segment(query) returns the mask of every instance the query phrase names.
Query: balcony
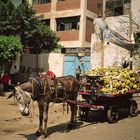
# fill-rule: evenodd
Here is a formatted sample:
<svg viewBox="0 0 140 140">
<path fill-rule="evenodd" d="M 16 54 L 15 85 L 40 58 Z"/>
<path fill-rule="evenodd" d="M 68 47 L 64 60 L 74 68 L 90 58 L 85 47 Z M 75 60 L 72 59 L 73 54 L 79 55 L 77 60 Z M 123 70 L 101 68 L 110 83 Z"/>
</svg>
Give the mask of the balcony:
<svg viewBox="0 0 140 140">
<path fill-rule="evenodd" d="M 57 35 L 60 39 L 60 41 L 74 41 L 79 40 L 79 30 L 66 30 L 64 31 L 57 31 L 56 33 Z"/>
<path fill-rule="evenodd" d="M 67 0 L 63 1 L 57 1 L 56 6 L 56 11 L 60 11 L 69 10 L 76 9 L 80 9 L 80 1 L 82 0 Z"/>
<path fill-rule="evenodd" d="M 51 11 L 51 3 L 46 3 L 44 4 L 34 4 L 33 7 L 33 11 L 34 9 L 36 13 L 47 13 Z"/>
</svg>

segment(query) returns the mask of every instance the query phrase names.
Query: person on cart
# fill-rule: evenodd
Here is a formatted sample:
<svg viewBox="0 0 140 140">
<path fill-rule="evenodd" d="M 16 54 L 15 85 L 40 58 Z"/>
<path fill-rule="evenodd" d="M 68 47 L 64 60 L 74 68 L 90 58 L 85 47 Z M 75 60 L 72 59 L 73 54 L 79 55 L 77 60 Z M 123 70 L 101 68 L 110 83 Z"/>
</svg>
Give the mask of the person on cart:
<svg viewBox="0 0 140 140">
<path fill-rule="evenodd" d="M 80 80 L 81 69 L 79 65 L 76 69 L 76 77 L 79 82 Z"/>
</svg>

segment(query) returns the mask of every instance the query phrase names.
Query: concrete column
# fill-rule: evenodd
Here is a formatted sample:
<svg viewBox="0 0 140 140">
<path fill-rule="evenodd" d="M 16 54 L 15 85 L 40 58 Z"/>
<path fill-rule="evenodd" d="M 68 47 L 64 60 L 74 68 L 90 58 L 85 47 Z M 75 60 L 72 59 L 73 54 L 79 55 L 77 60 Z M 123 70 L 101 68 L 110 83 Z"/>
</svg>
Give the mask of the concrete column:
<svg viewBox="0 0 140 140">
<path fill-rule="evenodd" d="M 33 0 L 27 0 L 30 5 L 34 4 L 33 3 Z"/>
<path fill-rule="evenodd" d="M 53 0 L 51 4 L 51 15 L 50 22 L 50 26 L 53 31 L 56 31 L 56 21 L 55 17 L 56 9 L 56 4 L 57 0 Z"/>
<path fill-rule="evenodd" d="M 86 14 L 87 4 L 87 0 L 81 0 L 81 5 L 80 6 L 81 12 L 80 25 L 79 36 L 79 40 L 81 43 L 81 47 L 84 47 L 85 38 L 86 26 Z"/>
</svg>

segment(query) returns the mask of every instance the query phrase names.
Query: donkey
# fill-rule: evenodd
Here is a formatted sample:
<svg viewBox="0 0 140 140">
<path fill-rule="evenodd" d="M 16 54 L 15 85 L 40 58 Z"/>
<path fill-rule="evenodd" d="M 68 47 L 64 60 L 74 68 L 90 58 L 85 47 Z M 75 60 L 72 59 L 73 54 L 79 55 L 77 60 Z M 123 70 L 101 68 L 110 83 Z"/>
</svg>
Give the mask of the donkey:
<svg viewBox="0 0 140 140">
<path fill-rule="evenodd" d="M 36 78 L 32 78 L 27 82 L 15 87 L 14 88 L 13 92 L 7 97 L 10 98 L 13 96 L 14 96 L 18 106 L 19 106 L 20 111 L 23 116 L 26 116 L 30 114 L 30 110 L 29 106 L 32 98 L 33 101 L 37 101 L 39 110 L 39 127 L 37 131 L 36 130 L 36 135 L 39 135 L 37 136 L 44 134 L 44 137 L 47 137 L 47 127 L 48 115 L 49 103 L 51 102 L 58 103 L 69 100 L 69 101 L 73 101 L 73 103 L 68 103 L 70 107 L 71 111 L 71 117 L 69 125 L 68 123 L 68 128 L 71 129 L 76 128 L 77 105 L 76 103 L 79 87 L 79 83 L 77 79 L 73 76 L 69 76 L 59 77 L 52 79 L 49 77 L 47 76 L 43 78 L 38 77 Z M 44 122 L 44 128 L 43 125 L 43 120 Z"/>
</svg>

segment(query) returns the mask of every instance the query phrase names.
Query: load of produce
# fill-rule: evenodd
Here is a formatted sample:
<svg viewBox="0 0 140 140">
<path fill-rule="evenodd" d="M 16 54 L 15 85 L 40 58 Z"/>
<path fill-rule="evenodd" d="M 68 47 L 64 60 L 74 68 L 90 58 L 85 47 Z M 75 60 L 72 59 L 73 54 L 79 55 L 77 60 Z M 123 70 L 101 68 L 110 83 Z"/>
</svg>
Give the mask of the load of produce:
<svg viewBox="0 0 140 140">
<path fill-rule="evenodd" d="M 108 94 L 124 94 L 130 91 L 135 90 L 138 88 L 136 81 L 136 74 L 133 70 L 127 69 L 129 68 L 124 69 L 120 67 L 109 67 L 107 68 L 102 68 L 104 69 L 99 68 L 92 70 L 89 72 L 87 72 L 91 75 L 99 75 L 101 76 L 100 79 L 101 80 L 103 84 L 101 86 L 101 90 L 100 88 L 101 93 Z"/>
</svg>

